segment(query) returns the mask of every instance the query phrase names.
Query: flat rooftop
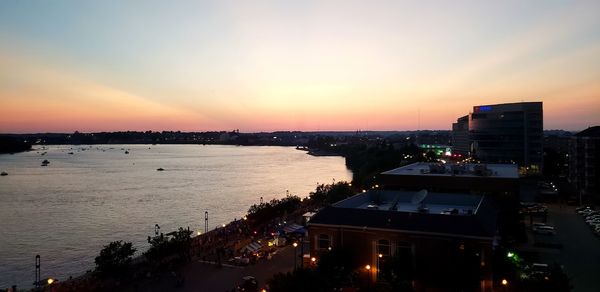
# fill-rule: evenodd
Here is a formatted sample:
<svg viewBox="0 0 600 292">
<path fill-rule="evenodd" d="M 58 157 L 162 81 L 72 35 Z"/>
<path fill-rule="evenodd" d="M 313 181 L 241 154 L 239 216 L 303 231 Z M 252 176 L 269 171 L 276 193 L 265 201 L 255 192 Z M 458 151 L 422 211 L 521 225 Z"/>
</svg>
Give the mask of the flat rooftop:
<svg viewBox="0 0 600 292">
<path fill-rule="evenodd" d="M 439 163 L 429 163 L 419 162 L 383 172 L 382 175 L 407 175 L 430 176 L 447 176 L 470 177 L 481 177 L 504 178 L 518 178 L 518 169 L 517 165 L 511 164 L 479 164 L 449 163 L 445 164 Z"/>
<path fill-rule="evenodd" d="M 423 192 L 413 191 L 372 190 L 354 196 L 324 208 L 314 215 L 308 224 L 309 230 L 320 227 L 350 228 L 364 231 L 371 228 L 393 232 L 398 232 L 421 235 L 475 238 L 492 241 L 496 232 L 497 211 L 491 197 L 458 193 L 443 193 L 431 192 L 426 195 L 422 205 L 415 199 L 422 196 Z M 423 207 L 428 209 L 423 212 Z"/>
<path fill-rule="evenodd" d="M 334 207 L 373 210 L 377 210 L 397 212 L 405 212 L 431 214 L 458 215 L 471 215 L 476 214 L 484 196 L 467 194 L 446 193 L 428 192 L 420 204 L 416 199 L 425 192 L 371 190 L 339 202 L 333 205 Z"/>
</svg>

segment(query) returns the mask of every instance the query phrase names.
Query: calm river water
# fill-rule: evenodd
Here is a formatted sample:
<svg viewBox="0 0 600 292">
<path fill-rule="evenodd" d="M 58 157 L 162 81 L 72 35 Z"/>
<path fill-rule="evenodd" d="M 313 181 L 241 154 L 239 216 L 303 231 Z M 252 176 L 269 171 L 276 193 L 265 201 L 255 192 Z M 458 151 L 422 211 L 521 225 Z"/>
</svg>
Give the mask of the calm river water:
<svg viewBox="0 0 600 292">
<path fill-rule="evenodd" d="M 115 240 L 132 241 L 139 252 L 147 248 L 146 237 L 154 233 L 154 225 L 159 224 L 164 233 L 174 230 L 180 226 L 198 230 L 204 230 L 204 212 L 208 210 L 210 228 L 243 216 L 251 204 L 258 203 L 261 196 L 266 200 L 283 197 L 287 192 L 304 197 L 315 189 L 316 184 L 352 179 L 342 157 L 314 157 L 290 147 L 253 147 L 185 145 L 108 145 L 78 146 L 64 145 L 11 155 L 0 155 L 0 171 L 8 172 L 8 176 L 0 176 L 0 289 L 16 284 L 21 287 L 31 287 L 35 277 L 35 254 L 41 254 L 41 278 L 54 277 L 64 280 L 70 276 L 76 276 L 94 267 L 93 260 L 103 245 Z M 40 166 L 44 159 L 51 161 L 47 167 Z"/>
</svg>

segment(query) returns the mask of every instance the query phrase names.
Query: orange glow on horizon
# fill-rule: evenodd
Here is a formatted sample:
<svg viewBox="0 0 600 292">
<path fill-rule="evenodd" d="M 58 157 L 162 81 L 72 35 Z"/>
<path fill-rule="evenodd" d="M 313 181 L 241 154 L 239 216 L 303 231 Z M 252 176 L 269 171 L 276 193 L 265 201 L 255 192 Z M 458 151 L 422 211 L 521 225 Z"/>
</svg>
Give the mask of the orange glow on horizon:
<svg viewBox="0 0 600 292">
<path fill-rule="evenodd" d="M 240 3 L 233 5 L 217 1 L 213 10 L 156 5 L 144 8 L 158 13 L 167 7 L 173 13 L 157 19 L 153 13 L 139 14 L 137 5 L 124 4 L 122 15 L 112 15 L 109 9 L 72 10 L 70 5 L 64 6 L 65 22 L 57 21 L 53 13 L 33 12 L 25 6 L 6 4 L 8 13 L 23 16 L 1 19 L 0 35 L 0 133 L 174 130 L 187 131 L 239 130 L 243 132 L 290 130 L 310 131 L 403 130 L 449 129 L 459 116 L 467 115 L 474 105 L 529 101 L 544 101 L 544 128 L 578 131 L 600 123 L 600 40 L 596 3 L 580 3 L 567 6 L 550 4 L 544 11 L 534 9 L 522 20 L 511 13 L 524 7 L 512 4 L 492 12 L 488 6 L 476 3 L 438 4 L 448 10 L 433 9 L 428 5 L 407 5 L 397 1 L 383 1 L 377 5 L 354 3 L 339 4 L 308 1 L 294 4 L 302 7 Z M 80 14 L 106 19 L 110 16 L 130 26 L 105 25 L 98 27 L 79 24 Z M 43 38 L 36 34 L 38 26 L 52 23 L 56 29 Z M 72 35 L 59 32 L 77 26 Z M 515 27 L 505 25 L 508 16 Z M 425 17 L 432 22 L 425 25 L 421 22 Z M 100 48 L 86 45 L 95 41 Z"/>
</svg>

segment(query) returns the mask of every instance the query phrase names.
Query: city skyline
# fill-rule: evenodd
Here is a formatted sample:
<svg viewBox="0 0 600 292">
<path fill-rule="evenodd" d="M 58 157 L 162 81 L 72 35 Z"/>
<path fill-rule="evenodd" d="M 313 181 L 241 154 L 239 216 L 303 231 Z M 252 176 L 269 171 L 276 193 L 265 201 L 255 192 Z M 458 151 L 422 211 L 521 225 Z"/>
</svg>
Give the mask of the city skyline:
<svg viewBox="0 0 600 292">
<path fill-rule="evenodd" d="M 252 2 L 217 1 L 170 3 L 151 1 L 141 5 L 135 2 L 3 1 L 0 7 L 0 133 L 144 130 L 168 130 L 197 131 L 239 129 L 243 132 L 289 130 L 320 131 L 451 129 L 452 123 L 478 105 L 527 101 L 544 103 L 544 128 L 579 131 L 600 123 L 600 1 L 564 1 L 483 3 L 476 1 L 443 2 L 424 4 L 401 1 L 379 1 L 367 4 L 355 1 Z"/>
</svg>

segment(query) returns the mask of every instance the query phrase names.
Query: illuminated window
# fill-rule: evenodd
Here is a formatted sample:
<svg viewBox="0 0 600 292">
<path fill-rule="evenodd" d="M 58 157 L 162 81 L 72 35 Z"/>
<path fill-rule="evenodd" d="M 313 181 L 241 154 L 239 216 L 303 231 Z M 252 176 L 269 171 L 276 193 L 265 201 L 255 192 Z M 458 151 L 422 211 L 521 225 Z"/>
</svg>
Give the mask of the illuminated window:
<svg viewBox="0 0 600 292">
<path fill-rule="evenodd" d="M 331 248 L 331 239 L 330 235 L 326 234 L 319 234 L 317 244 L 318 242 L 318 249 L 328 249 L 330 246 Z"/>
</svg>

